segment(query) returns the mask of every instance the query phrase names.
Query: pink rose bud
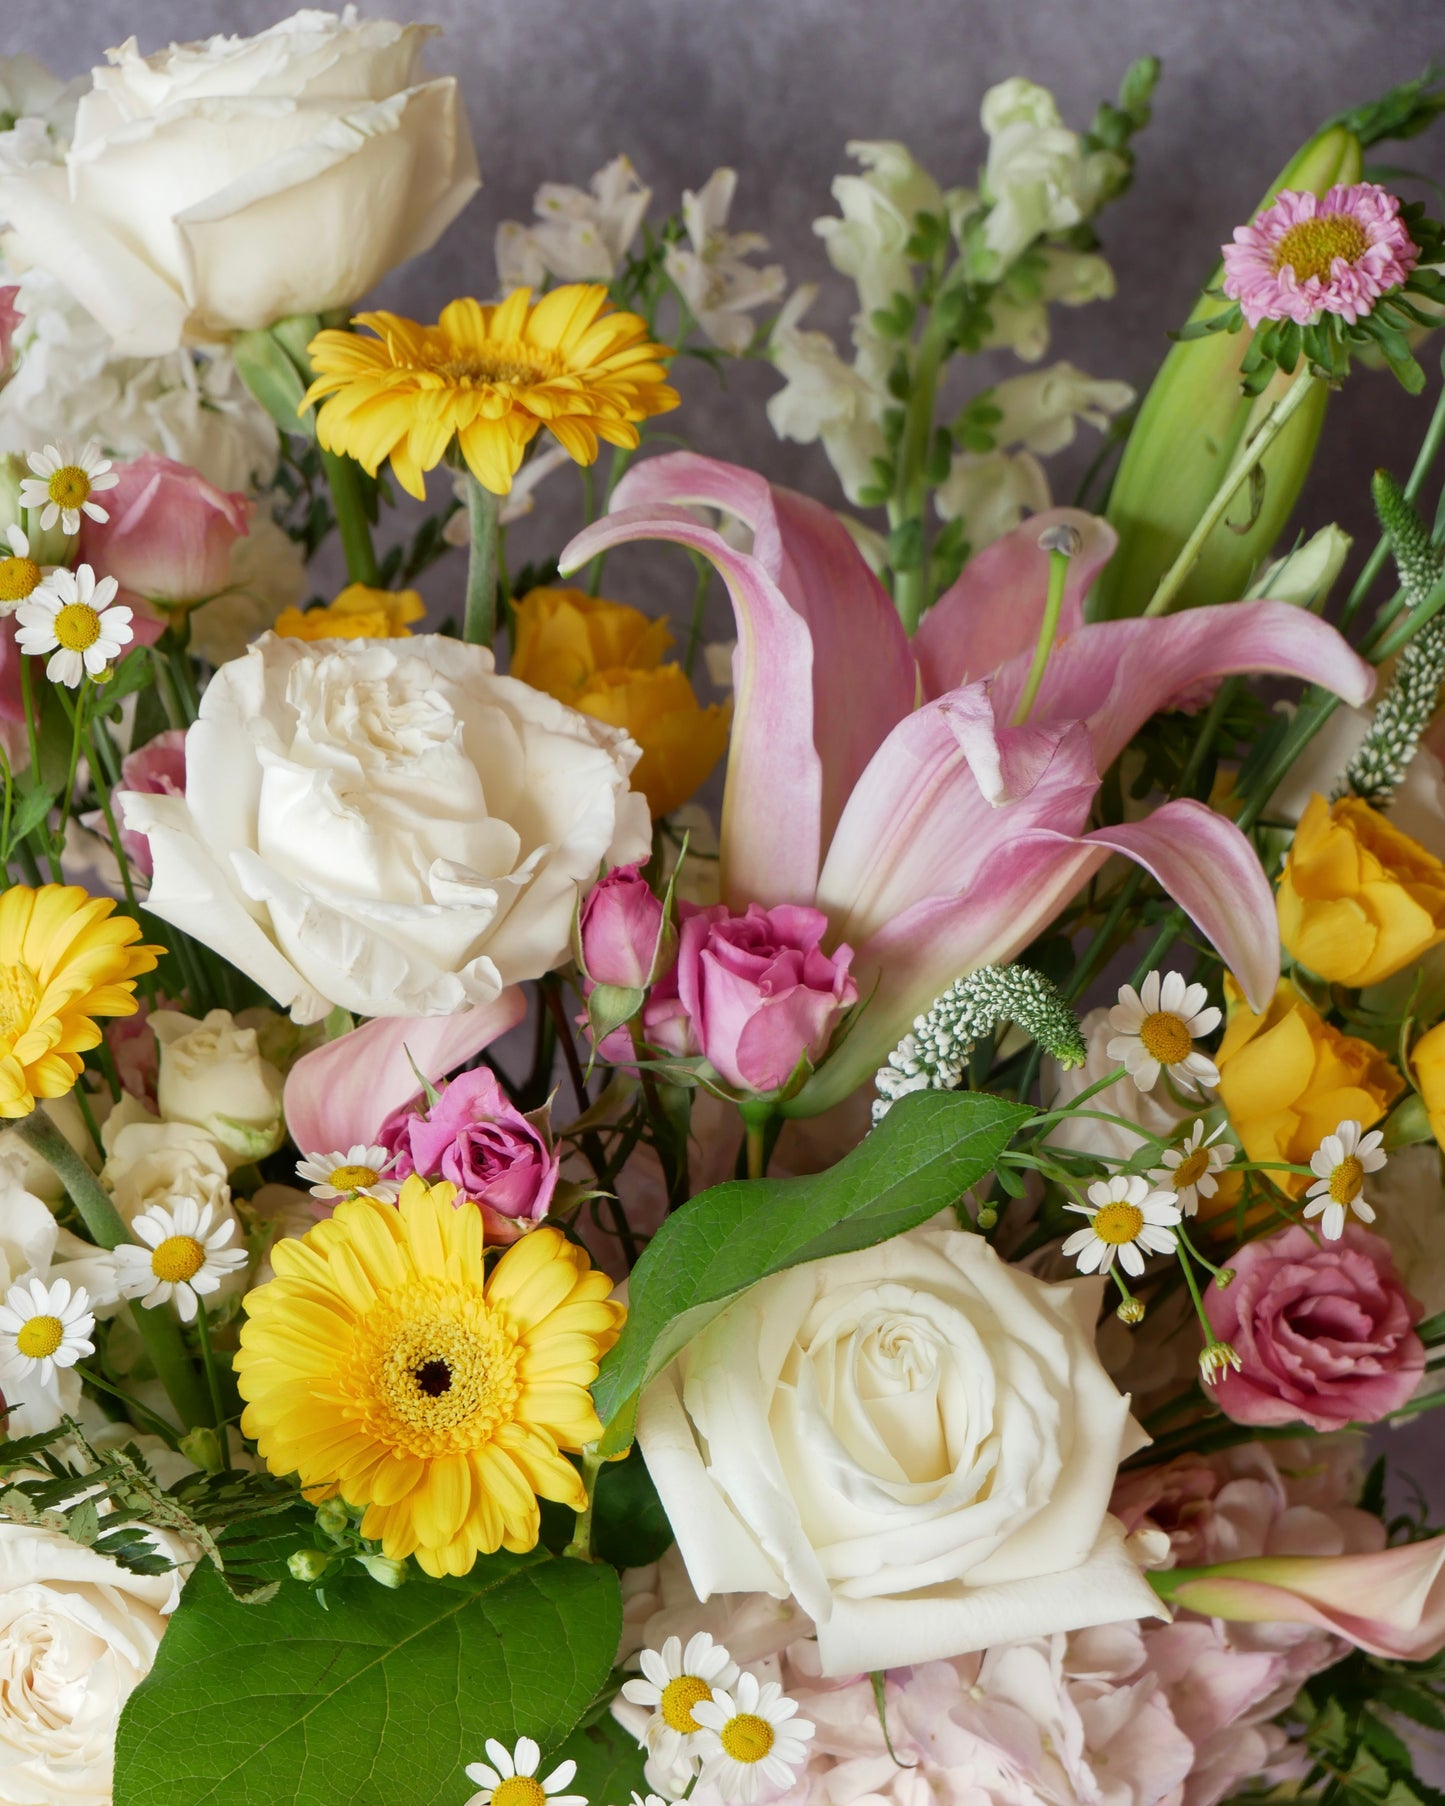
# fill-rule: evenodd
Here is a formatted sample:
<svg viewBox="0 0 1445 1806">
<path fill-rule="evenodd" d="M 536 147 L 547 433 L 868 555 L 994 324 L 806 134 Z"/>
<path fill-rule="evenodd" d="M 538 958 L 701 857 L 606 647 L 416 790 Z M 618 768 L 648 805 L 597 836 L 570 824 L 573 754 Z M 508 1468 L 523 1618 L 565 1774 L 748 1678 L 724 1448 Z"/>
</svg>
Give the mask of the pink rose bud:
<svg viewBox="0 0 1445 1806">
<path fill-rule="evenodd" d="M 229 581 L 232 546 L 248 529 L 250 505 L 243 495 L 220 491 L 191 468 L 149 453 L 118 467 L 119 482 L 104 498 L 109 517 L 104 523 L 83 519 L 79 556 L 100 574 L 116 577 L 123 593 L 167 605 L 194 603 L 224 591 Z"/>
<path fill-rule="evenodd" d="M 185 749 L 185 729 L 167 729 L 123 759 L 121 789 L 144 794 L 184 796 L 186 780 Z M 123 850 L 129 863 L 147 878 L 153 876 L 153 861 L 148 839 L 144 834 L 125 826 L 122 818 L 119 825 Z M 85 818 L 85 825 L 99 833 L 105 830 L 104 815 L 96 812 Z"/>
<path fill-rule="evenodd" d="M 24 316 L 14 304 L 20 292 L 18 285 L 0 286 L 0 382 L 9 374 L 12 362 L 14 335 Z"/>
<path fill-rule="evenodd" d="M 458 1204 L 470 1203 L 481 1209 L 489 1242 L 510 1244 L 545 1216 L 558 1181 L 561 1157 L 538 1127 L 511 1104 L 491 1070 L 479 1067 L 454 1079 L 441 1093 L 435 1105 L 422 1114 L 410 1109 L 394 1113 L 382 1127 L 377 1140 L 397 1156 L 391 1175 L 400 1179 L 417 1173 L 430 1180 L 448 1180 L 459 1188 Z"/>
<path fill-rule="evenodd" d="M 645 989 L 654 978 L 665 933 L 664 908 L 640 874 L 639 863 L 613 868 L 593 887 L 580 911 L 579 928 L 583 965 L 587 979 L 593 983 L 634 990 Z"/>
<path fill-rule="evenodd" d="M 1211 1389 L 1214 1401 L 1234 1421 L 1256 1425 L 1306 1424 L 1322 1432 L 1382 1419 L 1414 1395 L 1424 1368 L 1424 1348 L 1414 1330 L 1422 1312 L 1400 1281 L 1386 1240 L 1351 1225 L 1339 1241 L 1320 1243 L 1303 1226 L 1293 1225 L 1277 1233 L 1245 1244 L 1230 1261 L 1236 1276 L 1226 1290 L 1211 1284 L 1204 1303 L 1216 1336 L 1232 1346 L 1241 1359 L 1238 1371 L 1226 1370 Z"/>
<path fill-rule="evenodd" d="M 852 950 L 842 945 L 830 956 L 820 946 L 828 921 L 821 911 L 801 905 L 780 905 L 767 910 L 753 903 L 741 917 L 722 904 L 700 910 L 684 905 L 677 968 L 678 992 L 703 1055 L 728 1083 L 754 1093 L 770 1093 L 785 1085 L 805 1055 L 814 1064 L 823 1056 L 841 1014 L 858 1000 L 857 984 L 849 974 Z"/>
</svg>

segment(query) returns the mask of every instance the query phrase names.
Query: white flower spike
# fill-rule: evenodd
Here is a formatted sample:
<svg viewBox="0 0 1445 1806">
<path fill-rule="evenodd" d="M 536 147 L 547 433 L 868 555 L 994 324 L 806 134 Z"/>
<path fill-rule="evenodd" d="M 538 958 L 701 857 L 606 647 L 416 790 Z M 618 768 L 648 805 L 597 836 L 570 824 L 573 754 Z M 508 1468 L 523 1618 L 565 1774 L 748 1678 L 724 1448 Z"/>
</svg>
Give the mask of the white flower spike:
<svg viewBox="0 0 1445 1806">
<path fill-rule="evenodd" d="M 1366 1224 L 1374 1222 L 1376 1213 L 1362 1195 L 1365 1175 L 1382 1170 L 1387 1160 L 1382 1150 L 1383 1134 L 1378 1129 L 1362 1135 L 1359 1121 L 1341 1121 L 1332 1135 L 1326 1135 L 1310 1160 L 1311 1171 L 1318 1175 L 1308 1188 L 1304 1218 L 1320 1217 L 1320 1230 L 1326 1240 L 1340 1240 L 1350 1213 Z"/>
<path fill-rule="evenodd" d="M 1118 1175 L 1089 1185 L 1087 1204 L 1068 1204 L 1066 1210 L 1089 1217 L 1088 1226 L 1073 1233 L 1062 1244 L 1063 1255 L 1076 1258 L 1080 1273 L 1109 1272 L 1116 1258 L 1125 1272 L 1137 1278 L 1146 1270 L 1143 1252 L 1173 1254 L 1179 1242 L 1174 1230 L 1183 1215 L 1173 1192 L 1154 1190 L 1143 1176 Z"/>
<path fill-rule="evenodd" d="M 1207 992 L 1201 984 L 1188 984 L 1177 971 L 1161 975 L 1157 970 L 1149 972 L 1137 993 L 1130 984 L 1120 987 L 1118 1003 L 1109 1011 L 1109 1024 L 1117 1033 L 1106 1045 L 1109 1058 L 1121 1060 L 1138 1089 L 1147 1092 L 1157 1083 L 1161 1070 L 1166 1071 L 1177 1086 L 1188 1093 L 1218 1084 L 1218 1069 L 1208 1057 L 1194 1050 L 1193 1041 L 1214 1031 L 1222 1019 L 1222 1011 L 1207 1004 Z"/>
</svg>

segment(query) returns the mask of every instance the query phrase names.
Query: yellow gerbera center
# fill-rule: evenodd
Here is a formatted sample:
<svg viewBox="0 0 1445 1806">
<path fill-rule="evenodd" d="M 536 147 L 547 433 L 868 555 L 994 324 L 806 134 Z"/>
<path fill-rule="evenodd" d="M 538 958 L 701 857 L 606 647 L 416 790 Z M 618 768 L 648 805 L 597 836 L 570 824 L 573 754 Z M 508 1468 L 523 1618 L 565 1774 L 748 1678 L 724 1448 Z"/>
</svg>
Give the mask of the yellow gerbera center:
<svg viewBox="0 0 1445 1806">
<path fill-rule="evenodd" d="M 1140 1026 L 1139 1033 L 1143 1046 L 1152 1058 L 1167 1066 L 1182 1062 L 1188 1055 L 1192 1046 L 1192 1037 L 1186 1024 L 1181 1017 L 1171 1012 L 1160 1011 L 1148 1015 Z"/>
<path fill-rule="evenodd" d="M 17 1335 L 17 1348 L 20 1354 L 34 1360 L 39 1360 L 52 1355 L 60 1348 L 63 1339 L 64 1329 L 60 1319 L 52 1315 L 40 1315 L 31 1318 L 23 1324 Z"/>
<path fill-rule="evenodd" d="M 8 556 L 0 560 L 0 603 L 16 603 L 28 597 L 40 583 L 42 575 L 39 565 L 28 557 Z"/>
<path fill-rule="evenodd" d="M 152 1271 L 157 1279 L 174 1284 L 190 1281 L 205 1263 L 205 1249 L 198 1240 L 188 1235 L 176 1235 L 163 1240 L 153 1251 L 151 1261 Z"/>
<path fill-rule="evenodd" d="M 1174 1189 L 1180 1190 L 1197 1183 L 1209 1171 L 1209 1153 L 1205 1147 L 1199 1146 L 1188 1153 L 1175 1169 L 1172 1178 Z"/>
<path fill-rule="evenodd" d="M 32 1024 L 40 997 L 40 989 L 35 973 L 23 962 L 0 965 L 0 1033 L 13 1044 Z"/>
<path fill-rule="evenodd" d="M 359 1164 L 344 1164 L 333 1169 L 329 1176 L 330 1185 L 339 1191 L 356 1191 L 375 1184 L 379 1176 L 376 1170 L 368 1166 Z"/>
<path fill-rule="evenodd" d="M 701 1728 L 693 1716 L 693 1709 L 697 1704 L 712 1699 L 712 1690 L 702 1679 L 692 1675 L 682 1675 L 669 1682 L 662 1692 L 659 1709 L 667 1727 L 682 1734 L 693 1734 Z"/>
<path fill-rule="evenodd" d="M 364 1339 L 370 1348 L 371 1395 L 377 1431 L 417 1455 L 432 1455 L 476 1445 L 513 1417 L 521 1388 L 516 1345 L 494 1313 L 475 1300 L 458 1294 L 444 1299 L 421 1287 L 396 1301 L 393 1309 L 371 1313 L 364 1322 Z"/>
<path fill-rule="evenodd" d="M 1138 1207 L 1127 1202 L 1111 1202 L 1098 1210 L 1093 1219 L 1093 1231 L 1105 1243 L 1120 1245 L 1135 1241 L 1144 1227 L 1143 1213 Z"/>
<path fill-rule="evenodd" d="M 1288 266 L 1301 282 L 1314 278 L 1324 279 L 1331 274 L 1334 261 L 1339 258 L 1352 263 L 1366 251 L 1369 242 L 1365 229 L 1358 220 L 1346 214 L 1331 214 L 1296 223 L 1284 233 L 1274 249 L 1275 270 Z"/>
<path fill-rule="evenodd" d="M 1363 1165 L 1355 1155 L 1349 1155 L 1331 1170 L 1329 1185 L 1329 1194 L 1333 1203 L 1347 1206 L 1353 1203 L 1359 1196 L 1363 1185 L 1364 1173 Z"/>
<path fill-rule="evenodd" d="M 513 342 L 491 346 L 486 351 L 442 358 L 429 366 L 446 381 L 468 387 L 476 385 L 509 384 L 528 385 L 547 381 L 565 373 L 565 365 L 556 355 Z"/>
<path fill-rule="evenodd" d="M 546 1806 L 546 1795 L 542 1786 L 534 1777 L 516 1775 L 502 1780 L 492 1795 L 492 1806 Z"/>
<path fill-rule="evenodd" d="M 719 1734 L 725 1752 L 735 1761 L 750 1764 L 762 1761 L 769 1753 L 775 1740 L 774 1728 L 763 1718 L 755 1714 L 741 1713 L 728 1720 Z"/>
<path fill-rule="evenodd" d="M 100 615 L 95 609 L 84 603 L 71 603 L 62 608 L 55 617 L 54 628 L 57 641 L 65 649 L 75 652 L 84 652 L 93 646 L 100 637 L 101 629 Z"/>
<path fill-rule="evenodd" d="M 90 478 L 84 469 L 75 465 L 65 465 L 53 472 L 48 481 L 48 493 L 50 500 L 65 509 L 78 509 L 89 497 L 91 490 Z"/>
</svg>

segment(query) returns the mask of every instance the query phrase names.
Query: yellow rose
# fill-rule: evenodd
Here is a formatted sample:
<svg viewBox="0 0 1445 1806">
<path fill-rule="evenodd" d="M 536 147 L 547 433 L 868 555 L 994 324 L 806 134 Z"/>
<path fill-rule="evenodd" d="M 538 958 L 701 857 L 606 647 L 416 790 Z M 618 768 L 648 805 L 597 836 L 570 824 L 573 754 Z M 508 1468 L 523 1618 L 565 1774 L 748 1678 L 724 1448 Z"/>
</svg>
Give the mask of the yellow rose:
<svg viewBox="0 0 1445 1806">
<path fill-rule="evenodd" d="M 653 620 L 637 609 L 566 588 L 534 589 L 516 605 L 511 675 L 592 717 L 627 731 L 644 754 L 631 775 L 632 787 L 645 795 L 652 815 L 665 815 L 680 806 L 702 785 L 727 746 L 731 705 L 701 705 L 680 665 L 661 661 L 674 640 L 665 621 Z"/>
<path fill-rule="evenodd" d="M 421 597 L 416 590 L 389 591 L 355 583 L 344 588 L 329 605 L 304 611 L 292 607 L 284 610 L 275 622 L 274 631 L 280 636 L 309 641 L 337 638 L 386 638 L 411 637 L 409 624 L 422 618 L 426 611 Z"/>
<path fill-rule="evenodd" d="M 1281 982 L 1265 1016 L 1250 1011 L 1233 979 L 1225 977 L 1228 1017 L 1225 1035 L 1215 1057 L 1220 1073 L 1217 1091 L 1249 1160 L 1306 1165 L 1324 1136 L 1334 1132 L 1341 1121 L 1355 1119 L 1366 1129 L 1380 1120 L 1405 1085 L 1391 1062 L 1371 1043 L 1341 1034 L 1306 1003 L 1286 980 Z M 1291 1196 L 1300 1197 L 1310 1182 L 1308 1174 L 1277 1173 L 1270 1176 Z"/>
<path fill-rule="evenodd" d="M 1375 984 L 1400 971 L 1445 939 L 1445 866 L 1363 801 L 1349 796 L 1330 804 L 1315 794 L 1302 814 L 1279 885 L 1277 902 L 1282 944 L 1295 960 L 1324 979 L 1357 988 Z"/>
<path fill-rule="evenodd" d="M 1425 1107 L 1431 1130 L 1441 1147 L 1445 1149 L 1445 1020 L 1429 1030 L 1416 1041 L 1411 1051 L 1410 1060 L 1418 1092 Z"/>
</svg>

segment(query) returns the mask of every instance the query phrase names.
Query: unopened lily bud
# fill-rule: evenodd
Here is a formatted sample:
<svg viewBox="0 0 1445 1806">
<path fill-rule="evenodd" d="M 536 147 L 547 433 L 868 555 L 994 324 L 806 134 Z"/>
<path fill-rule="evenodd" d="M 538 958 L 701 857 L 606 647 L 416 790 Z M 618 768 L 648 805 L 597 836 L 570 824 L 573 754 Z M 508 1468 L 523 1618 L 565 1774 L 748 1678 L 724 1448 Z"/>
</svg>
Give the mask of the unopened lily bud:
<svg viewBox="0 0 1445 1806">
<path fill-rule="evenodd" d="M 405 1562 L 373 1554 L 361 1554 L 355 1558 L 376 1583 L 394 1590 L 405 1584 L 408 1578 L 408 1570 Z"/>
<path fill-rule="evenodd" d="M 306 1584 L 313 1584 L 321 1580 L 333 1566 L 334 1558 L 323 1551 L 312 1549 L 300 1549 L 292 1552 L 287 1561 L 288 1570 L 293 1578 Z"/>
</svg>

